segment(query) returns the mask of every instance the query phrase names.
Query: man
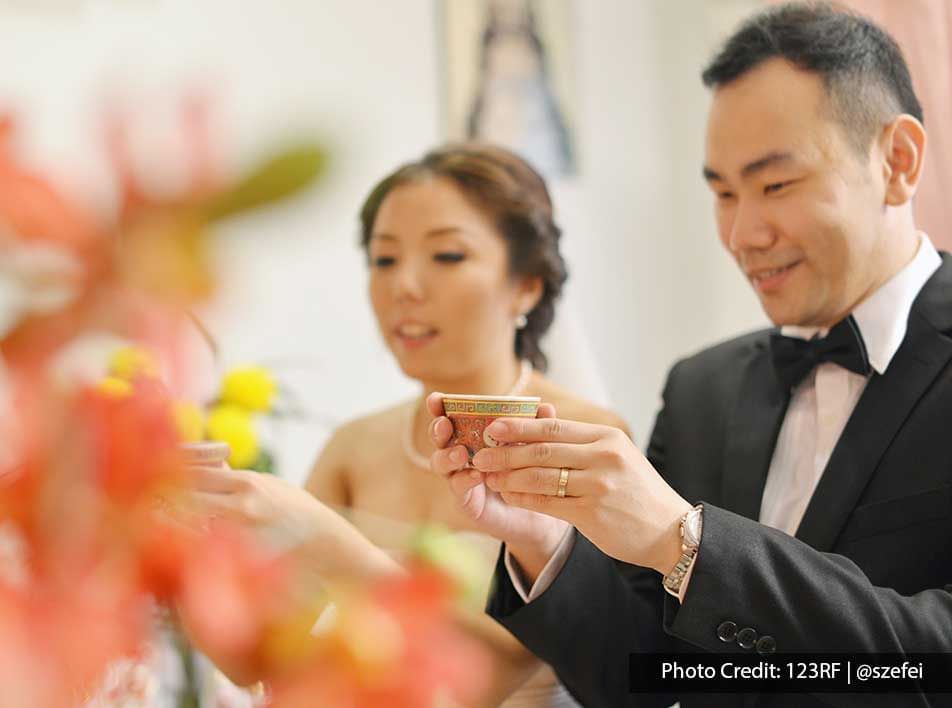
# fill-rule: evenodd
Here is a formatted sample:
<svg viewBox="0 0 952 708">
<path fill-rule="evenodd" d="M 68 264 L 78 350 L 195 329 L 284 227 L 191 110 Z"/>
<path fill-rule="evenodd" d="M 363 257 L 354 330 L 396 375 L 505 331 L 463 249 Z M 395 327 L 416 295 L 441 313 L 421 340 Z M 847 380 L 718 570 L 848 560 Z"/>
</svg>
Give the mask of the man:
<svg viewBox="0 0 952 708">
<path fill-rule="evenodd" d="M 738 696 L 648 696 L 628 692 L 629 652 L 952 652 L 952 501 L 952 261 L 915 228 L 911 204 L 920 177 L 926 143 L 921 111 L 899 48 L 884 32 L 864 19 L 823 6 L 794 4 L 768 10 L 751 19 L 731 38 L 703 75 L 713 92 L 703 173 L 715 196 L 718 231 L 777 329 L 743 336 L 682 360 L 669 373 L 646 459 L 619 430 L 561 420 L 497 421 L 487 431 L 510 446 L 480 451 L 467 471 L 460 448 L 438 450 L 431 460 L 482 529 L 506 541 L 488 611 L 547 663 L 585 706 L 666 705 L 679 697 L 682 706 L 737 705 Z M 817 697 L 772 695 L 757 705 L 814 705 Z M 451 425 L 439 416 L 431 429 L 438 448 L 447 444 Z M 905 695 L 891 705 L 930 705 L 924 696 Z M 434 416 L 443 412 L 438 393 L 427 402 Z"/>
</svg>

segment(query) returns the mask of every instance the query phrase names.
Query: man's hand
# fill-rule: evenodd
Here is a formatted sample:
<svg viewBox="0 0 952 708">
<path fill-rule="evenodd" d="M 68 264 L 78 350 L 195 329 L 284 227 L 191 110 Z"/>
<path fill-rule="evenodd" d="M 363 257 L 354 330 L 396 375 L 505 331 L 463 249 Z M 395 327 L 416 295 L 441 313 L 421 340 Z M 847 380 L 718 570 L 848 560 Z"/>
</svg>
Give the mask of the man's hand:
<svg viewBox="0 0 952 708">
<path fill-rule="evenodd" d="M 516 517 L 515 509 L 562 519 L 571 524 L 608 555 L 626 562 L 654 569 L 666 575 L 677 562 L 681 552 L 679 520 L 693 506 L 670 487 L 623 432 L 615 428 L 548 417 L 544 419 L 498 419 L 486 428 L 489 434 L 508 445 L 480 450 L 474 457 L 473 464 L 484 477 L 487 501 L 495 492 L 506 506 L 493 505 L 488 509 L 494 520 L 505 519 L 515 525 Z M 434 468 L 445 473 L 449 466 L 446 458 L 454 451 L 448 450 L 434 454 Z M 563 469 L 568 470 L 564 497 L 557 496 Z M 474 491 L 468 500 L 473 503 Z"/>
</svg>

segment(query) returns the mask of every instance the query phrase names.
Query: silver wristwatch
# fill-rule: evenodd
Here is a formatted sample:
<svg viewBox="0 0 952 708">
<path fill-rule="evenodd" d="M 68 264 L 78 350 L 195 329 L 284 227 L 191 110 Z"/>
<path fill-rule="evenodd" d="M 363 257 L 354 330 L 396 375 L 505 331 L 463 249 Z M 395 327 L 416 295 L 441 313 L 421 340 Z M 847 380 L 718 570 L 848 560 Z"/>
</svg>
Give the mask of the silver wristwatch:
<svg viewBox="0 0 952 708">
<path fill-rule="evenodd" d="M 702 530 L 702 505 L 697 505 L 683 516 L 680 523 L 680 532 L 682 548 L 681 556 L 673 568 L 663 579 L 663 586 L 671 594 L 678 596 L 683 581 L 697 553 L 700 542 Z"/>
</svg>

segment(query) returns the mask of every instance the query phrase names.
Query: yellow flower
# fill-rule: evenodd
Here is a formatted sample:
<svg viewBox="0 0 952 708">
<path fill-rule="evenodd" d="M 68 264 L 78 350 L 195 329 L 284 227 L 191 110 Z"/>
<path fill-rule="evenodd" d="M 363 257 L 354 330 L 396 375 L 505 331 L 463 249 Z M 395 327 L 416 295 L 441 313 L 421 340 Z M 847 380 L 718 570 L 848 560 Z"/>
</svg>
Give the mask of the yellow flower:
<svg viewBox="0 0 952 708">
<path fill-rule="evenodd" d="M 205 420 L 202 410 L 194 403 L 187 401 L 176 401 L 173 405 L 173 413 L 176 425 L 183 442 L 197 442 L 202 440 L 203 436 Z"/>
<path fill-rule="evenodd" d="M 219 404 L 209 413 L 206 429 L 207 435 L 210 440 L 224 441 L 229 444 L 231 452 L 229 459 L 229 465 L 234 468 L 247 468 L 255 462 L 259 455 L 259 446 L 258 437 L 253 425 L 251 417 L 247 410 L 233 404 Z"/>
<path fill-rule="evenodd" d="M 141 348 L 133 346 L 125 346 L 115 351 L 109 361 L 108 369 L 109 375 L 123 380 L 131 381 L 138 377 L 155 377 L 158 373 L 158 368 L 155 360 L 151 353 Z"/>
<path fill-rule="evenodd" d="M 221 401 L 239 406 L 251 411 L 266 412 L 270 410 L 276 393 L 276 384 L 269 371 L 261 367 L 248 366 L 234 368 L 227 373 L 222 383 Z"/>
<path fill-rule="evenodd" d="M 133 391 L 132 385 L 126 380 L 112 376 L 107 376 L 98 383 L 96 388 L 100 392 L 108 396 L 116 398 L 123 398 L 130 395 Z"/>
</svg>

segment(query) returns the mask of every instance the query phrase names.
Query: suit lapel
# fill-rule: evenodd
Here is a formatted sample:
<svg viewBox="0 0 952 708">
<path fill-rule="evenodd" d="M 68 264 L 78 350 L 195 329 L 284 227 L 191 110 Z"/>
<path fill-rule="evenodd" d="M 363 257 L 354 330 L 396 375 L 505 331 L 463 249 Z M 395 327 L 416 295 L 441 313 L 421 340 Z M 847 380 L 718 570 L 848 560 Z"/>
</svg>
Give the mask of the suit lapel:
<svg viewBox="0 0 952 708">
<path fill-rule="evenodd" d="M 873 375 L 845 427 L 816 488 L 796 534 L 798 538 L 820 551 L 830 550 L 889 446 L 931 384 L 952 358 L 952 341 L 946 333 L 952 330 L 952 260 L 946 255 L 940 268 L 926 284 L 912 308 L 906 338 L 884 375 Z"/>
<path fill-rule="evenodd" d="M 756 342 L 754 350 L 742 373 L 739 394 L 728 426 L 721 491 L 721 503 L 724 508 L 754 520 L 759 518 L 760 506 L 768 470 L 780 428 L 790 397 L 776 377 L 766 340 Z"/>
</svg>

